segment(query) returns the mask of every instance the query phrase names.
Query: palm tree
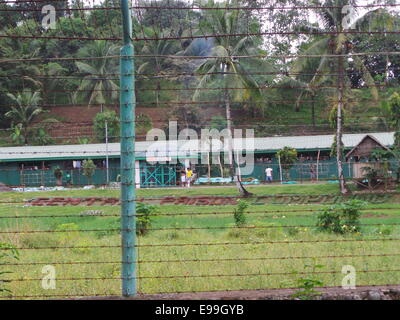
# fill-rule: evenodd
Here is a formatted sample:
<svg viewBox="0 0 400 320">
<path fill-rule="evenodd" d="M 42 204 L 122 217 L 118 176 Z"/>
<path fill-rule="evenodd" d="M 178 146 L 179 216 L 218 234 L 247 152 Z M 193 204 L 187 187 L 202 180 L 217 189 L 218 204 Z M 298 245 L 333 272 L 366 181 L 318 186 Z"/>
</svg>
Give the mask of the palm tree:
<svg viewBox="0 0 400 320">
<path fill-rule="evenodd" d="M 87 62 L 77 61 L 76 65 L 79 71 L 85 75 L 78 90 L 82 90 L 83 96 L 89 99 L 88 105 L 99 104 L 101 113 L 103 110 L 103 106 L 107 101 L 107 99 L 114 100 L 118 98 L 118 85 L 110 78 L 110 74 L 115 74 L 117 69 L 113 59 L 107 57 L 112 56 L 116 51 L 116 46 L 110 46 L 105 40 L 97 40 L 82 49 L 79 53 L 79 57 L 91 57 L 94 59 L 88 59 Z"/>
<path fill-rule="evenodd" d="M 28 62 L 24 62 L 25 58 L 27 60 L 39 57 L 39 48 L 32 49 L 32 48 L 21 42 L 14 42 L 15 46 L 6 46 L 0 47 L 0 53 L 3 57 L 12 58 L 18 58 L 23 62 L 16 64 L 12 65 L 11 69 L 3 69 L 6 71 L 6 75 L 11 75 L 7 82 L 8 82 L 8 87 L 21 88 L 23 89 L 27 87 L 40 87 L 40 81 L 37 81 L 32 74 L 32 64 Z"/>
<path fill-rule="evenodd" d="M 41 101 L 40 92 L 38 91 L 33 92 L 29 89 L 27 89 L 15 95 L 10 93 L 7 94 L 8 97 L 15 102 L 15 105 L 12 105 L 10 110 L 4 115 L 12 120 L 12 126 L 15 124 L 19 124 L 24 137 L 24 143 L 28 145 L 28 132 L 29 128 L 37 116 L 42 113 L 45 112 L 39 105 Z"/>
<path fill-rule="evenodd" d="M 202 75 L 197 87 L 202 88 L 206 87 L 209 82 L 218 80 L 224 84 L 224 96 L 228 136 L 228 156 L 231 175 L 234 179 L 242 196 L 248 196 L 251 194 L 243 187 L 239 176 L 234 167 L 232 139 L 231 101 L 245 101 L 260 102 L 261 98 L 261 92 L 257 83 L 251 76 L 247 75 L 242 61 L 236 57 L 242 54 L 250 54 L 256 51 L 254 47 L 254 39 L 249 36 L 245 37 L 216 37 L 210 55 L 213 58 L 206 58 L 202 64 L 197 68 L 196 72 Z M 241 26 L 239 9 L 231 12 L 223 10 L 207 10 L 203 20 L 200 25 L 200 31 L 204 34 L 210 33 L 215 34 L 238 34 Z M 216 8 L 222 5 L 216 3 L 212 0 L 209 0 L 207 6 Z M 196 90 L 192 99 L 197 100 L 201 90 Z M 229 87 L 236 88 L 234 93 L 229 92 Z M 227 1 L 223 6 L 228 6 L 231 1 Z"/>
<path fill-rule="evenodd" d="M 365 84 L 369 87 L 374 98 L 378 99 L 378 92 L 373 79 L 362 60 L 359 56 L 353 55 L 354 47 L 352 43 L 353 34 L 347 32 L 344 23 L 346 15 L 343 9 L 346 5 L 350 5 L 354 7 L 357 3 L 357 0 L 326 0 L 321 2 L 320 0 L 312 0 L 312 4 L 316 6 L 324 5 L 324 8 L 317 9 L 316 13 L 323 24 L 323 28 L 312 26 L 302 26 L 300 29 L 318 33 L 329 32 L 331 33 L 327 36 L 320 37 L 301 54 L 305 56 L 310 55 L 319 55 L 320 57 L 314 75 L 307 84 L 307 88 L 310 90 L 323 83 L 330 83 L 337 87 L 335 93 L 337 104 L 335 105 L 336 111 L 336 152 L 340 190 L 343 195 L 349 193 L 344 176 L 343 167 L 343 146 L 342 137 L 343 115 L 343 109 L 346 102 L 346 94 L 349 90 L 350 82 L 345 72 L 346 66 L 351 64 L 361 72 Z M 301 57 L 294 62 L 293 71 L 298 72 L 304 69 L 310 62 L 310 58 L 306 57 Z M 359 29 L 361 20 L 353 23 Z"/>
<path fill-rule="evenodd" d="M 171 62 L 165 56 L 172 55 L 177 53 L 176 42 L 163 39 L 169 36 L 170 32 L 168 31 L 161 31 L 155 28 L 145 27 L 140 27 L 146 38 L 157 39 L 157 40 L 146 41 L 141 49 L 141 54 L 149 56 L 143 58 L 144 62 L 139 64 L 137 71 L 138 74 L 147 72 L 156 74 L 155 76 L 145 77 L 142 78 L 155 79 L 156 84 L 155 91 L 156 107 L 159 106 L 160 99 L 161 81 L 162 76 L 159 74 L 162 72 L 166 72 L 169 67 L 171 67 Z"/>
<path fill-rule="evenodd" d="M 67 69 L 63 67 L 58 63 L 52 62 L 48 62 L 50 63 L 39 65 L 31 65 L 27 67 L 27 73 L 31 74 L 31 78 L 35 81 L 36 86 L 40 87 L 42 93 L 43 101 L 43 105 L 45 106 L 50 103 L 50 98 L 51 96 L 54 104 L 57 96 L 58 95 L 53 93 L 57 87 L 61 86 L 61 82 L 58 78 L 59 75 L 63 74 Z M 38 78 L 38 80 L 35 79 Z"/>
<path fill-rule="evenodd" d="M 379 38 L 379 42 L 381 50 L 386 52 L 392 50 L 390 38 L 392 38 L 387 34 L 388 30 L 390 33 L 396 29 L 396 16 L 390 12 L 386 9 L 382 8 L 378 8 L 378 9 L 368 12 L 358 23 L 360 27 L 364 30 L 370 30 L 379 31 L 384 33 L 385 40 L 383 42 L 381 37 Z M 390 66 L 391 64 L 389 55 L 385 53 L 385 78 L 384 82 L 386 86 L 389 82 L 390 76 Z M 393 0 L 391 4 L 394 4 Z"/>
</svg>

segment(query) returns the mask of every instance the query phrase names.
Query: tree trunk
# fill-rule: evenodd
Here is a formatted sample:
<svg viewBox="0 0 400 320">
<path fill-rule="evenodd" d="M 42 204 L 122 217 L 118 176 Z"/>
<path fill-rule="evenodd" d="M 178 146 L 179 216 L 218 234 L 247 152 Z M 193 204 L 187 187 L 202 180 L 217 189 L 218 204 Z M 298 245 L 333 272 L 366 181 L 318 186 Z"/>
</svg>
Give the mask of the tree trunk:
<svg viewBox="0 0 400 320">
<path fill-rule="evenodd" d="M 212 150 L 209 150 L 211 151 L 207 153 L 207 158 L 208 174 L 208 180 L 210 183 L 211 179 L 211 168 L 210 159 L 212 156 Z M 210 148 L 211 146 L 211 141 L 210 143 Z"/>
<path fill-rule="evenodd" d="M 311 112 L 312 120 L 312 125 L 314 129 L 316 124 L 315 119 L 315 95 L 312 95 L 312 108 Z"/>
<path fill-rule="evenodd" d="M 156 62 L 156 71 L 157 75 L 156 88 L 155 99 L 156 97 L 156 106 L 158 109 L 159 105 L 159 101 L 160 95 L 161 85 L 160 81 L 158 77 L 159 77 L 159 72 L 160 74 L 161 67 L 157 61 Z"/>
<path fill-rule="evenodd" d="M 342 195 L 348 194 L 349 191 L 346 185 L 343 168 L 343 155 L 342 132 L 342 119 L 343 103 L 344 81 L 344 56 L 338 56 L 338 73 L 339 71 L 338 80 L 338 98 L 337 117 L 337 121 L 336 144 L 336 151 L 338 172 L 338 176 L 340 187 L 340 191 Z M 341 55 L 343 53 L 340 50 L 339 55 Z"/>
<path fill-rule="evenodd" d="M 23 125 L 24 142 L 25 145 L 28 145 L 29 141 L 28 143 L 28 129 L 26 124 Z"/>
<path fill-rule="evenodd" d="M 161 88 L 160 81 L 157 81 L 156 98 L 156 106 L 158 109 L 159 105 L 159 100 L 160 90 Z"/>
<path fill-rule="evenodd" d="M 389 68 L 390 64 L 389 56 L 387 54 L 386 57 L 386 63 L 385 78 L 385 82 L 384 80 L 385 86 L 388 86 L 389 82 L 390 74 Z"/>
<path fill-rule="evenodd" d="M 238 188 L 240 193 L 242 197 L 247 197 L 251 196 L 251 193 L 246 190 L 242 184 L 234 166 L 232 138 L 232 130 L 231 119 L 230 104 L 228 91 L 226 88 L 225 93 L 226 117 L 227 119 L 227 128 L 229 136 L 228 139 L 228 152 L 230 171 L 231 176 L 235 182 L 235 183 Z"/>
<path fill-rule="evenodd" d="M 223 179 L 224 177 L 224 173 L 222 164 L 220 158 L 220 154 L 218 154 L 218 163 L 220 168 L 221 176 Z"/>
</svg>

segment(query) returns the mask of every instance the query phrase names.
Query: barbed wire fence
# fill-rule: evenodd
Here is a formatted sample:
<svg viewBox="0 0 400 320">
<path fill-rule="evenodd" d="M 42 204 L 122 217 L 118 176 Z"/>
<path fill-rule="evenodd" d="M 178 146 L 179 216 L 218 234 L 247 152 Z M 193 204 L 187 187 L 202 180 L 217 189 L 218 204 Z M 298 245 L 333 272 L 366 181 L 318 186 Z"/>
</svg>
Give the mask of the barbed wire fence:
<svg viewBox="0 0 400 320">
<path fill-rule="evenodd" d="M 385 193 L 382 200 L 357 209 L 361 219 L 356 232 L 333 234 L 317 232 L 317 211 L 344 212 L 342 207 L 325 208 L 347 198 L 324 200 L 297 203 L 288 195 L 287 202 L 259 202 L 250 200 L 245 210 L 229 190 L 216 188 L 209 191 L 194 188 L 139 190 L 134 194 L 138 183 L 132 177 L 146 171 L 147 187 L 160 186 L 160 178 L 173 177 L 170 186 L 180 186 L 181 171 L 175 166 L 154 179 L 159 164 L 135 166 L 135 161 L 146 151 L 133 148 L 134 140 L 146 140 L 150 127 L 168 129 L 169 120 L 176 120 L 180 129 L 224 128 L 232 121 L 232 129 L 258 129 L 257 136 L 332 134 L 336 131 L 328 114 L 334 105 L 344 102 L 347 108 L 375 104 L 374 89 L 386 97 L 398 89 L 400 63 L 398 37 L 399 30 L 398 3 L 383 1 L 360 5 L 351 3 L 353 9 L 368 17 L 375 14 L 367 26 L 361 21 L 357 28 L 338 30 L 319 27 L 318 13 L 327 9 L 339 11 L 344 8 L 340 1 L 322 1 L 320 5 L 310 5 L 303 1 L 226 2 L 122 1 L 122 7 L 118 1 L 5 1 L 1 2 L 0 114 L 34 107 L 54 111 L 67 106 L 73 115 L 37 118 L 19 127 L 14 117 L 12 128 L 1 127 L 0 166 L 6 163 L 28 163 L 40 156 L 38 169 L 2 166 L 0 173 L 3 180 L 14 171 L 22 175 L 37 173 L 37 180 L 19 179 L 13 186 L 42 186 L 55 184 L 54 171 L 45 165 L 56 159 L 69 162 L 91 158 L 104 161 L 105 149 L 99 146 L 90 151 L 82 143 L 74 150 L 66 149 L 71 142 L 104 142 L 104 136 L 97 138 L 91 118 L 107 109 L 117 110 L 135 102 L 142 112 L 147 108 L 158 108 L 149 121 L 130 111 L 121 112 L 121 119 L 109 119 L 107 124 L 123 126 L 122 135 L 116 131 L 106 137 L 116 143 L 121 142 L 120 157 L 126 158 L 113 164 L 113 180 L 121 179 L 122 199 L 118 190 L 59 190 L 53 199 L 30 193 L 16 193 L 0 197 L 0 269 L 12 272 L 0 279 L 0 289 L 5 298 L 22 299 L 84 297 L 174 293 L 287 288 L 301 289 L 305 280 L 312 280 L 317 287 L 341 286 L 346 275 L 342 266 L 353 266 L 358 285 L 375 286 L 399 285 L 399 225 L 396 193 Z M 360 114 L 356 111 L 345 117 L 343 133 L 395 131 L 386 114 Z M 310 165 L 320 169 L 321 162 L 311 159 L 290 169 L 305 182 L 337 180 L 337 175 L 310 172 Z M 39 149 L 24 150 L 22 146 L 35 140 L 41 127 L 54 144 L 65 146 L 63 150 Z M 279 113 L 279 107 L 314 107 L 311 115 Z M 194 206 L 188 198 L 218 198 L 212 207 L 201 202 Z M 325 51 L 306 50 L 308 45 L 325 38 Z M 260 179 L 267 165 L 279 172 L 278 163 L 265 163 L 260 159 Z M 377 51 L 363 42 L 368 35 L 370 41 L 385 42 Z M 340 51 L 333 50 L 335 38 L 348 37 Z M 383 27 L 376 22 L 390 15 L 394 22 Z M 83 168 L 69 168 L 73 179 L 82 175 Z M 289 65 L 302 59 L 304 69 L 294 70 Z M 196 164 L 196 172 L 208 172 L 208 164 Z M 239 213 L 246 215 L 247 223 L 234 223 Z M 234 17 L 240 25 L 229 28 L 227 21 Z M 348 79 L 344 87 L 338 80 L 345 72 Z M 133 18 L 133 34 L 129 35 L 130 12 Z M 251 42 L 258 44 L 258 50 L 248 50 Z M 345 71 L 337 62 L 347 58 Z M 288 182 L 293 179 L 281 177 L 273 181 Z M 83 178 L 77 185 L 89 184 L 90 179 Z M 90 184 L 104 185 L 104 173 L 99 181 Z M 118 52 L 123 40 L 127 51 Z M 363 78 L 367 70 L 375 79 Z M 118 70 L 120 59 L 127 69 Z M 232 108 L 232 114 L 225 113 L 227 104 Z M 349 160 L 348 171 L 356 163 Z M 328 160 L 323 165 L 330 167 L 334 164 Z M 34 101 L 36 91 L 42 98 Z M 321 68 L 323 59 L 330 62 Z M 196 155 L 203 150 L 191 149 Z M 304 21 L 315 21 L 311 27 Z M 211 108 L 223 110 L 214 114 Z M 393 163 L 393 176 L 398 163 Z M 355 45 L 363 49 L 356 53 Z"/>
</svg>

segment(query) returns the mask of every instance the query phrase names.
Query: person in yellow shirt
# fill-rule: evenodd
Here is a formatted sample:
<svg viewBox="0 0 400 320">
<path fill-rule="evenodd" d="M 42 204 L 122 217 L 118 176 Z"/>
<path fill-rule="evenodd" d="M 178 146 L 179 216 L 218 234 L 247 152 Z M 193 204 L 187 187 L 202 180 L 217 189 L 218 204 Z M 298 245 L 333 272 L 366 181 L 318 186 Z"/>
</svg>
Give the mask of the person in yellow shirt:
<svg viewBox="0 0 400 320">
<path fill-rule="evenodd" d="M 191 169 L 189 168 L 187 168 L 186 173 L 186 178 L 187 186 L 189 189 L 190 185 L 190 181 L 191 183 L 193 173 Z"/>
</svg>

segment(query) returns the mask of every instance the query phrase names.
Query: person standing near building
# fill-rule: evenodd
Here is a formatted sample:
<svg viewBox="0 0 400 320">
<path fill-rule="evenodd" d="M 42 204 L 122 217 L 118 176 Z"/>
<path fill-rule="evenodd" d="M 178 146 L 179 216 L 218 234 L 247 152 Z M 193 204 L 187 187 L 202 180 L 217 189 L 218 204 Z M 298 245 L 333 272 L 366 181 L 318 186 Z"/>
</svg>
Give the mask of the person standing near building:
<svg viewBox="0 0 400 320">
<path fill-rule="evenodd" d="M 181 172 L 180 181 L 181 183 L 181 187 L 185 187 L 186 181 L 186 173 L 184 169 L 182 169 Z"/>
<path fill-rule="evenodd" d="M 66 183 L 68 186 L 71 185 L 72 178 L 70 173 L 68 172 L 67 171 L 66 178 Z"/>
<path fill-rule="evenodd" d="M 269 167 L 268 166 L 265 170 L 266 176 L 266 182 L 268 182 L 272 183 L 273 179 L 272 177 L 273 169 Z"/>
<path fill-rule="evenodd" d="M 189 168 L 187 168 L 186 175 L 186 177 L 187 187 L 190 188 L 190 184 L 192 177 L 193 173 L 191 169 Z"/>
<path fill-rule="evenodd" d="M 314 181 L 316 177 L 315 170 L 315 166 L 314 164 L 310 164 L 310 175 L 311 181 Z"/>
</svg>

